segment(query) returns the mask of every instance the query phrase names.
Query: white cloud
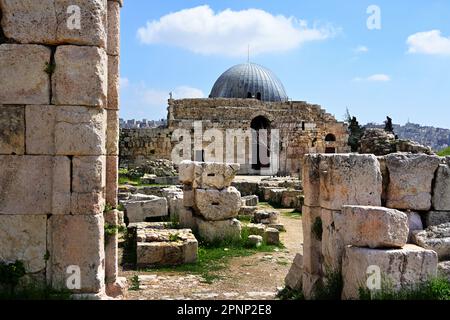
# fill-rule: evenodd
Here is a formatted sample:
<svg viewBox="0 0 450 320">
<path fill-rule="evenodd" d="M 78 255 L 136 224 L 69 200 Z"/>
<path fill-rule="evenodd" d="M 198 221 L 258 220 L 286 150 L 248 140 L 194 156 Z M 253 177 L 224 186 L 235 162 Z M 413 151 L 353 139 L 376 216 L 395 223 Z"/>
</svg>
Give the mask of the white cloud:
<svg viewBox="0 0 450 320">
<path fill-rule="evenodd" d="M 375 74 L 364 78 L 360 77 L 357 77 L 353 79 L 353 81 L 360 82 L 364 81 L 371 82 L 387 82 L 391 81 L 391 79 L 389 75 L 383 74 Z"/>
<path fill-rule="evenodd" d="M 290 50 L 298 47 L 304 43 L 311 41 L 323 40 L 335 35 L 338 31 L 330 25 L 309 27 L 306 21 L 291 17 L 286 17 L 282 15 L 275 15 L 259 9 L 252 9 L 237 11 L 229 9 L 216 13 L 207 4 L 169 14 L 150 22 L 144 27 L 139 28 L 137 35 L 142 44 L 164 44 L 180 47 L 196 53 L 208 55 L 215 54 L 230 56 L 246 56 L 250 45 L 251 55 L 255 55 L 268 52 L 280 52 Z"/>
<path fill-rule="evenodd" d="M 450 36 L 449 38 L 442 36 L 441 31 L 439 30 L 430 30 L 432 31 L 420 32 L 412 35 L 408 37 L 407 41 L 408 47 L 409 45 L 408 53 L 418 54 L 437 55 L 450 55 Z"/>
<path fill-rule="evenodd" d="M 129 79 L 127 78 L 122 78 L 122 76 L 119 80 L 120 86 L 121 88 L 125 88 L 129 86 Z"/>
<path fill-rule="evenodd" d="M 355 49 L 356 54 L 357 53 L 366 53 L 370 50 L 365 46 L 361 45 L 359 46 Z"/>
</svg>

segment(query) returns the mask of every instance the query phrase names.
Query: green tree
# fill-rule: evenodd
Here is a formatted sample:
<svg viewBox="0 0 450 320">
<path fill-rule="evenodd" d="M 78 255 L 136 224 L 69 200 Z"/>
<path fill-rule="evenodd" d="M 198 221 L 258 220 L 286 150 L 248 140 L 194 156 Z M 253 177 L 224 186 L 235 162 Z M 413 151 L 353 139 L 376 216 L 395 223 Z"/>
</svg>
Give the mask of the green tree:
<svg viewBox="0 0 450 320">
<path fill-rule="evenodd" d="M 360 144 L 361 137 L 363 136 L 364 132 L 364 128 L 360 125 L 355 116 L 353 116 L 352 117 L 347 107 L 345 118 L 346 123 L 348 124 L 348 128 L 349 134 L 348 144 L 351 148 L 352 153 L 353 152 L 358 152 Z"/>
<path fill-rule="evenodd" d="M 388 116 L 387 117 L 385 123 L 385 127 L 384 129 L 385 131 L 390 133 L 394 133 L 393 125 L 392 120 L 393 119 Z"/>
</svg>

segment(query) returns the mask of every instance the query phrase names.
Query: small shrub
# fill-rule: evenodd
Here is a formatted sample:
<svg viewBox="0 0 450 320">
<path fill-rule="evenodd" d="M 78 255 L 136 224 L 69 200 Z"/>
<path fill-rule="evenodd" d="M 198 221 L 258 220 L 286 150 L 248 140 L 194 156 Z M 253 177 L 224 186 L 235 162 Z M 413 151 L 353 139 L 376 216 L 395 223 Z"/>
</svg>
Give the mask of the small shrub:
<svg viewBox="0 0 450 320">
<path fill-rule="evenodd" d="M 323 283 L 320 283 L 316 288 L 314 296 L 314 300 L 341 300 L 341 296 L 343 287 L 343 282 L 341 273 L 338 271 L 327 270 L 326 273 L 327 274 Z"/>
<path fill-rule="evenodd" d="M 0 262 L 0 284 L 8 289 L 10 293 L 13 293 L 21 278 L 25 277 L 26 271 L 24 265 L 22 261 L 17 261 L 13 263 L 8 263 Z"/>
<path fill-rule="evenodd" d="M 450 147 L 449 147 L 445 149 L 440 151 L 439 153 L 438 151 L 438 155 L 441 156 L 450 156 Z"/>
<path fill-rule="evenodd" d="M 278 292 L 276 297 L 280 300 L 305 300 L 305 298 L 302 292 L 301 291 L 297 291 L 287 287 L 284 288 Z"/>
<path fill-rule="evenodd" d="M 50 63 L 46 62 L 45 65 L 44 71 L 49 75 L 51 75 L 55 72 L 56 68 L 56 64 L 54 63 Z"/>
<path fill-rule="evenodd" d="M 138 291 L 140 287 L 140 283 L 138 275 L 134 275 L 131 279 L 131 283 L 129 289 L 131 291 Z"/>
<path fill-rule="evenodd" d="M 180 240 L 181 240 L 181 239 L 179 235 L 180 234 L 170 234 L 169 237 L 169 241 L 172 242 L 176 242 Z"/>
</svg>

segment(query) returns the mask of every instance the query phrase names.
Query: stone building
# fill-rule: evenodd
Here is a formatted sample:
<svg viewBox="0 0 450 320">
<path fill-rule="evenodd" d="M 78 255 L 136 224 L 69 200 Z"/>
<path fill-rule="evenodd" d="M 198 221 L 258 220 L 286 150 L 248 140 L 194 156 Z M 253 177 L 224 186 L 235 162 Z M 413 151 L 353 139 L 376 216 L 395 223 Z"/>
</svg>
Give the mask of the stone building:
<svg viewBox="0 0 450 320">
<path fill-rule="evenodd" d="M 221 75 L 214 85 L 208 99 L 186 99 L 180 100 L 168 99 L 168 124 L 166 128 L 121 130 L 120 149 L 121 165 L 139 165 L 144 160 L 160 158 L 171 159 L 173 150 L 180 141 L 180 135 L 185 137 L 188 132 L 192 134 L 189 154 L 180 154 L 184 160 L 208 160 L 208 150 L 212 143 L 223 141 L 223 157 L 213 159 L 241 163 L 241 174 L 268 175 L 297 175 L 301 170 L 299 156 L 309 153 L 340 153 L 349 151 L 347 144 L 348 138 L 346 125 L 324 110 L 319 106 L 300 101 L 290 101 L 280 80 L 269 70 L 257 64 L 247 63 L 234 66 Z M 266 144 L 271 146 L 266 162 L 264 152 L 260 151 Z M 261 137 L 261 132 L 267 132 L 267 136 Z M 245 155 L 238 155 L 245 150 Z M 215 129 L 212 133 L 206 130 Z"/>
</svg>

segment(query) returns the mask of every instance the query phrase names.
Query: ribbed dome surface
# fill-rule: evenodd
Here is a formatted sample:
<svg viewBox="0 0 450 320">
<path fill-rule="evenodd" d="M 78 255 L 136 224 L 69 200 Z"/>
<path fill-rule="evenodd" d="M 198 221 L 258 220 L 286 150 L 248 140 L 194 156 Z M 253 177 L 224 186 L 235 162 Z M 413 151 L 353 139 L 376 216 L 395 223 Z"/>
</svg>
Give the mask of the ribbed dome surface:
<svg viewBox="0 0 450 320">
<path fill-rule="evenodd" d="M 251 63 L 235 65 L 229 69 L 220 76 L 214 85 L 209 98 L 254 98 L 268 102 L 283 102 L 288 100 L 288 98 L 283 85 L 274 73 L 265 67 Z"/>
</svg>

